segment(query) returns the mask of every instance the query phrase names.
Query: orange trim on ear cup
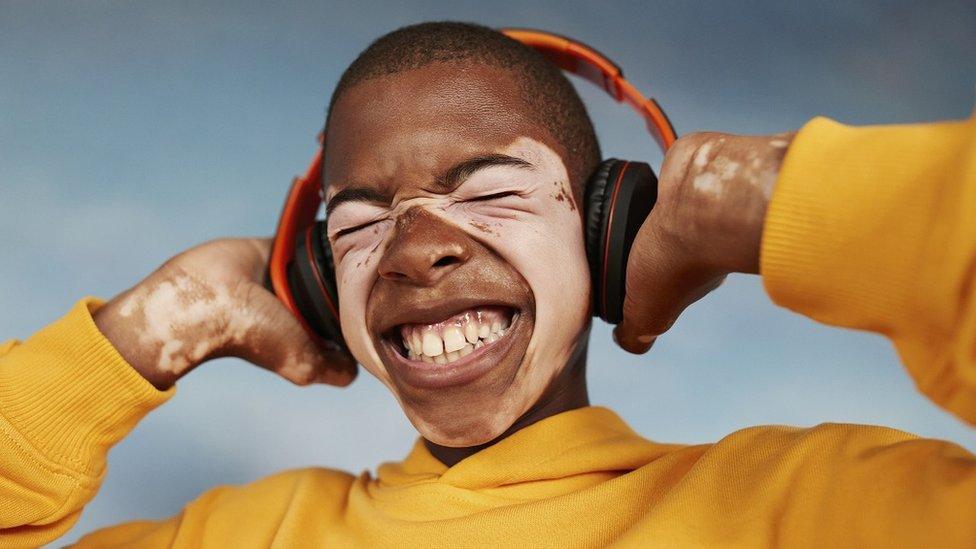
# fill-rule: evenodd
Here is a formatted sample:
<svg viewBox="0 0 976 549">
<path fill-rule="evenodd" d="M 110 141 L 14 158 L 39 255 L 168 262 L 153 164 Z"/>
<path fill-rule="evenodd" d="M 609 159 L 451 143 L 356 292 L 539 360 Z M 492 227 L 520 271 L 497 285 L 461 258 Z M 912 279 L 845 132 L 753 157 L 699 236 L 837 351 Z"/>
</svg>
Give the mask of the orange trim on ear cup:
<svg viewBox="0 0 976 549">
<path fill-rule="evenodd" d="M 322 162 L 322 148 L 317 151 L 304 176 L 294 179 L 281 214 L 273 243 L 269 266 L 269 274 L 274 292 L 288 309 L 297 317 L 307 332 L 318 340 L 322 340 L 310 326 L 299 311 L 295 302 L 295 298 L 288 285 L 287 272 L 288 265 L 294 261 L 294 248 L 298 231 L 303 228 L 314 224 L 316 215 L 321 204 L 320 186 Z"/>
</svg>

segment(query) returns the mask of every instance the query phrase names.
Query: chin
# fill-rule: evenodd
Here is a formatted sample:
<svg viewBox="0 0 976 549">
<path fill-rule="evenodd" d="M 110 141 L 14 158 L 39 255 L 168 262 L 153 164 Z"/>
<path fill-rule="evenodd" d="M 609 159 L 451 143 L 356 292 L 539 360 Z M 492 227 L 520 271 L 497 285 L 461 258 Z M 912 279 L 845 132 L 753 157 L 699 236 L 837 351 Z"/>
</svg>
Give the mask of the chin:
<svg viewBox="0 0 976 549">
<path fill-rule="evenodd" d="M 444 303 L 432 303 L 422 311 L 400 317 L 374 335 L 373 342 L 397 397 L 407 417 L 424 438 L 439 445 L 454 447 L 476 446 L 491 441 L 505 432 L 528 408 L 537 396 L 525 384 L 527 377 L 523 369 L 527 361 L 527 350 L 535 328 L 534 309 L 530 304 L 499 301 L 475 303 L 454 300 Z"/>
<path fill-rule="evenodd" d="M 430 422 L 425 412 L 405 409 L 406 414 L 423 438 L 436 444 L 447 447 L 464 448 L 478 446 L 488 443 L 498 438 L 510 428 L 522 414 L 516 410 L 507 410 L 502 413 L 496 413 L 486 410 L 475 410 L 460 417 L 456 417 L 448 420 L 436 419 Z"/>
</svg>

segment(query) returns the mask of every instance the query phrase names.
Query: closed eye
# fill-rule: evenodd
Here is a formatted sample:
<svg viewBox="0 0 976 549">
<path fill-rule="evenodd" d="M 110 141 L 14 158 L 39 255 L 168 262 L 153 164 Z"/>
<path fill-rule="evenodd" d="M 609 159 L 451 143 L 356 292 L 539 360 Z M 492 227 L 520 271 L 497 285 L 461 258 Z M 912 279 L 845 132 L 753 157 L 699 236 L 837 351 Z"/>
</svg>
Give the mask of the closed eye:
<svg viewBox="0 0 976 549">
<path fill-rule="evenodd" d="M 502 198 L 510 196 L 517 196 L 519 192 L 513 191 L 503 191 L 505 192 L 500 192 L 476 197 L 464 200 L 467 202 L 480 202 L 493 200 Z"/>
<path fill-rule="evenodd" d="M 345 235 L 350 234 L 378 223 L 382 219 L 378 219 L 367 223 L 356 226 L 343 229 L 336 232 L 333 238 L 338 238 Z"/>
</svg>

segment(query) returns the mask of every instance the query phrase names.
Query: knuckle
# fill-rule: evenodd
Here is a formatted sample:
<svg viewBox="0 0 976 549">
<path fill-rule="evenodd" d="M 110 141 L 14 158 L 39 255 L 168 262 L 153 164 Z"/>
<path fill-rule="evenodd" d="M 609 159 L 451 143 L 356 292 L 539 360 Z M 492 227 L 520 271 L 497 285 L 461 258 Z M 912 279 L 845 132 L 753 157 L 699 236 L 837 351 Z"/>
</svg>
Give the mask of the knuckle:
<svg viewBox="0 0 976 549">
<path fill-rule="evenodd" d="M 297 386 L 304 387 L 311 385 L 315 381 L 315 376 L 311 374 L 299 374 L 301 375 L 292 376 L 290 379 L 291 382 Z"/>
<path fill-rule="evenodd" d="M 675 321 L 675 317 L 668 315 L 663 316 L 631 299 L 625 297 L 624 312 L 625 318 L 634 319 L 624 327 L 625 331 L 635 333 L 642 336 L 658 336 L 669 330 L 673 325 Z"/>
<path fill-rule="evenodd" d="M 630 316 L 636 314 L 640 314 L 641 308 L 641 302 L 635 297 L 636 293 L 631 287 L 629 278 L 626 284 L 626 291 L 624 297 L 623 308 L 625 316 Z"/>
<path fill-rule="evenodd" d="M 652 317 L 646 321 L 645 325 L 648 335 L 660 335 L 669 330 L 673 325 L 675 321 L 675 317 Z"/>
<path fill-rule="evenodd" d="M 322 378 L 324 383 L 334 386 L 343 387 L 350 385 L 354 380 L 356 376 L 356 370 L 349 371 L 339 370 L 329 370 L 324 372 Z"/>
</svg>

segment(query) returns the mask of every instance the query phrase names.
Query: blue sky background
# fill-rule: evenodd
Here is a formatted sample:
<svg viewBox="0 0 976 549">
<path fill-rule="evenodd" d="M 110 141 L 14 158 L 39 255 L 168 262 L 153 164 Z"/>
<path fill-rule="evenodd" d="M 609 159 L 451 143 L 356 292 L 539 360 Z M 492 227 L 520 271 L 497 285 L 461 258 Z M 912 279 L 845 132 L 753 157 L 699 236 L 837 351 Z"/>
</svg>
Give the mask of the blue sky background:
<svg viewBox="0 0 976 549">
<path fill-rule="evenodd" d="M 312 154 L 330 92 L 342 70 L 372 39 L 399 26 L 425 20 L 452 19 L 548 29 L 590 43 L 620 63 L 636 86 L 657 96 L 681 133 L 702 129 L 747 133 L 777 132 L 797 127 L 818 113 L 856 124 L 903 122 L 966 117 L 973 107 L 976 60 L 976 5 L 970 2 L 795 3 L 769 2 L 703 3 L 431 2 L 275 3 L 273 7 L 234 2 L 190 6 L 163 2 L 2 2 L 0 12 L 0 339 L 24 338 L 63 314 L 85 294 L 108 298 L 137 282 L 174 253 L 212 237 L 271 234 L 291 177 L 303 170 Z M 633 357 L 614 347 L 605 324 L 595 326 L 590 353 L 591 401 L 612 407 L 643 435 L 660 441 L 706 442 L 752 424 L 814 425 L 826 421 L 883 424 L 976 448 L 976 433 L 917 394 L 887 341 L 878 336 L 829 328 L 773 306 L 755 277 L 732 277 L 720 290 L 688 311 L 649 356 Z M 299 388 L 234 358 L 207 364 L 180 382 L 176 398 L 152 414 L 112 452 L 106 483 L 62 544 L 96 528 L 128 520 L 169 516 L 210 486 L 251 481 L 284 468 L 317 465 L 359 471 L 405 455 L 416 434 L 386 390 L 365 372 L 350 389 Z M 639 120 L 589 87 L 580 86 L 607 155 L 661 161 Z"/>
</svg>

